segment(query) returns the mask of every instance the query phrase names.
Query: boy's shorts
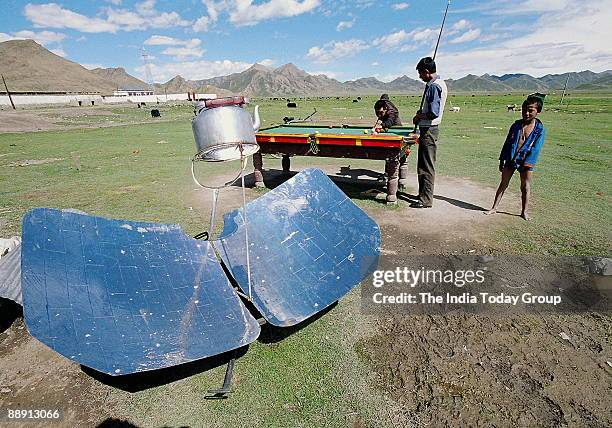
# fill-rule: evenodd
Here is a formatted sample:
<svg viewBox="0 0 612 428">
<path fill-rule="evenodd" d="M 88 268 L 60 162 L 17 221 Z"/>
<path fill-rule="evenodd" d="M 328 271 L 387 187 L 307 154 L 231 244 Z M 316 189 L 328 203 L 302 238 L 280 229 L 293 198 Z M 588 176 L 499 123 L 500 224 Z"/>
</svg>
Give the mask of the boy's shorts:
<svg viewBox="0 0 612 428">
<path fill-rule="evenodd" d="M 520 173 L 528 171 L 532 171 L 535 169 L 534 168 L 530 166 L 526 167 L 525 166 L 521 164 L 517 164 L 517 163 L 511 160 L 505 160 L 504 163 L 504 168 L 508 168 L 516 170 L 520 171 L 518 172 Z"/>
</svg>

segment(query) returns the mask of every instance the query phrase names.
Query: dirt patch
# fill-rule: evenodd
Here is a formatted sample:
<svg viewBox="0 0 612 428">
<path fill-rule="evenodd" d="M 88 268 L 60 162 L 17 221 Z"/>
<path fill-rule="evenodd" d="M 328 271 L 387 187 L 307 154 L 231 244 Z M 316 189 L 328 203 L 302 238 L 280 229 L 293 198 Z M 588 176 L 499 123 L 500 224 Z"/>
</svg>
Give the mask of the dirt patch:
<svg viewBox="0 0 612 428">
<path fill-rule="evenodd" d="M 379 333 L 361 343 L 368 359 L 379 375 L 384 386 L 401 405 L 404 417 L 420 426 L 449 426 L 456 425 L 493 426 L 581 426 L 603 427 L 612 425 L 610 410 L 610 376 L 612 372 L 605 362 L 605 356 L 611 354 L 607 335 L 612 326 L 609 318 L 597 315 L 501 317 L 447 315 L 443 316 L 415 316 L 380 320 Z M 560 332 L 567 332 L 574 338 L 573 343 L 562 338 Z"/>
<path fill-rule="evenodd" d="M 92 426 L 106 414 L 102 403 L 106 394 L 99 385 L 91 381 L 90 377 L 80 371 L 78 366 L 56 353 L 28 335 L 22 319 L 18 319 L 11 328 L 0 336 L 0 382 L 1 386 L 0 403 L 1 408 L 38 409 L 61 409 L 64 413 L 64 418 L 60 426 Z"/>
<path fill-rule="evenodd" d="M 18 110 L 0 110 L 0 133 L 11 132 L 28 132 L 61 129 L 61 127 L 53 123 L 53 121 L 35 112 L 29 112 Z"/>
<path fill-rule="evenodd" d="M 80 107 L 58 106 L 33 106 L 25 109 L 11 110 L 0 110 L 0 133 L 9 133 L 32 132 L 56 130 L 87 129 L 151 123 L 142 119 L 147 115 L 134 116 L 129 113 L 123 114 L 114 113 L 105 106 L 86 106 Z M 130 104 L 125 104 L 120 107 L 133 108 Z"/>
</svg>

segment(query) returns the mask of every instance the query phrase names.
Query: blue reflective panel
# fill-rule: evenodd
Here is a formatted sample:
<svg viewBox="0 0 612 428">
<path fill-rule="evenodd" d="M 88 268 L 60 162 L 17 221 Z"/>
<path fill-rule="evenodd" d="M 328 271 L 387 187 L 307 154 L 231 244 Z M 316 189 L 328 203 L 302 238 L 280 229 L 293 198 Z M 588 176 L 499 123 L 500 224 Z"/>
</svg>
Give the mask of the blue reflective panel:
<svg viewBox="0 0 612 428">
<path fill-rule="evenodd" d="M 289 326 L 294 325 L 313 315 L 338 300 L 358 284 L 377 267 L 381 240 L 379 227 L 371 218 L 351 201 L 320 169 L 307 169 L 263 196 L 247 204 L 247 215 L 252 294 L 255 306 L 270 323 L 277 326 Z M 215 246 L 244 293 L 248 294 L 244 223 L 242 210 L 236 210 L 224 216 L 224 229 Z"/>
<path fill-rule="evenodd" d="M 179 226 L 108 219 L 52 209 L 35 209 L 26 214 L 23 221 L 22 283 L 25 322 L 32 335 L 59 353 L 81 364 L 111 375 L 120 375 L 172 366 L 222 353 L 249 344 L 258 337 L 261 328 L 240 301 L 228 281 L 208 242 L 195 240 L 183 233 Z"/>
</svg>

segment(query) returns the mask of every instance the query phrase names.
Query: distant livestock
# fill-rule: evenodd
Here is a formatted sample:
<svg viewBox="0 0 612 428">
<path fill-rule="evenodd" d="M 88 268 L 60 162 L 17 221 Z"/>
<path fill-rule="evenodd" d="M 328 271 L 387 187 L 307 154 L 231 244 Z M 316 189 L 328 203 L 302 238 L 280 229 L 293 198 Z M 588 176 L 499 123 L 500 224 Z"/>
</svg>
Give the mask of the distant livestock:
<svg viewBox="0 0 612 428">
<path fill-rule="evenodd" d="M 507 105 L 507 111 L 516 111 L 517 107 L 517 106 L 518 105 L 514 104 L 509 105 L 511 104 Z"/>
<path fill-rule="evenodd" d="M 460 109 L 462 108 L 458 107 L 453 107 L 455 106 L 451 107 L 451 112 L 460 112 Z"/>
<path fill-rule="evenodd" d="M 294 102 L 288 102 L 287 105 L 288 108 L 297 108 L 297 104 Z"/>
</svg>

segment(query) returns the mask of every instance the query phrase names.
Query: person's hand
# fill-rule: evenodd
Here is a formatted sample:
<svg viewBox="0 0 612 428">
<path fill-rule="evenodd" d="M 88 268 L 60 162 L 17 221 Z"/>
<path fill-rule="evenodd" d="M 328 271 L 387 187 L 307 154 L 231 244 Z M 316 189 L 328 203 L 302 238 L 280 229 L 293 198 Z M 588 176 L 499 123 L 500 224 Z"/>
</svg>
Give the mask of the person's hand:
<svg viewBox="0 0 612 428">
<path fill-rule="evenodd" d="M 504 161 L 502 160 L 500 160 L 499 167 L 499 171 L 502 172 L 503 172 L 504 165 Z"/>
<path fill-rule="evenodd" d="M 413 118 L 413 124 L 417 126 L 421 119 L 422 120 L 427 118 L 427 116 L 420 111 L 419 109 Z"/>
</svg>

